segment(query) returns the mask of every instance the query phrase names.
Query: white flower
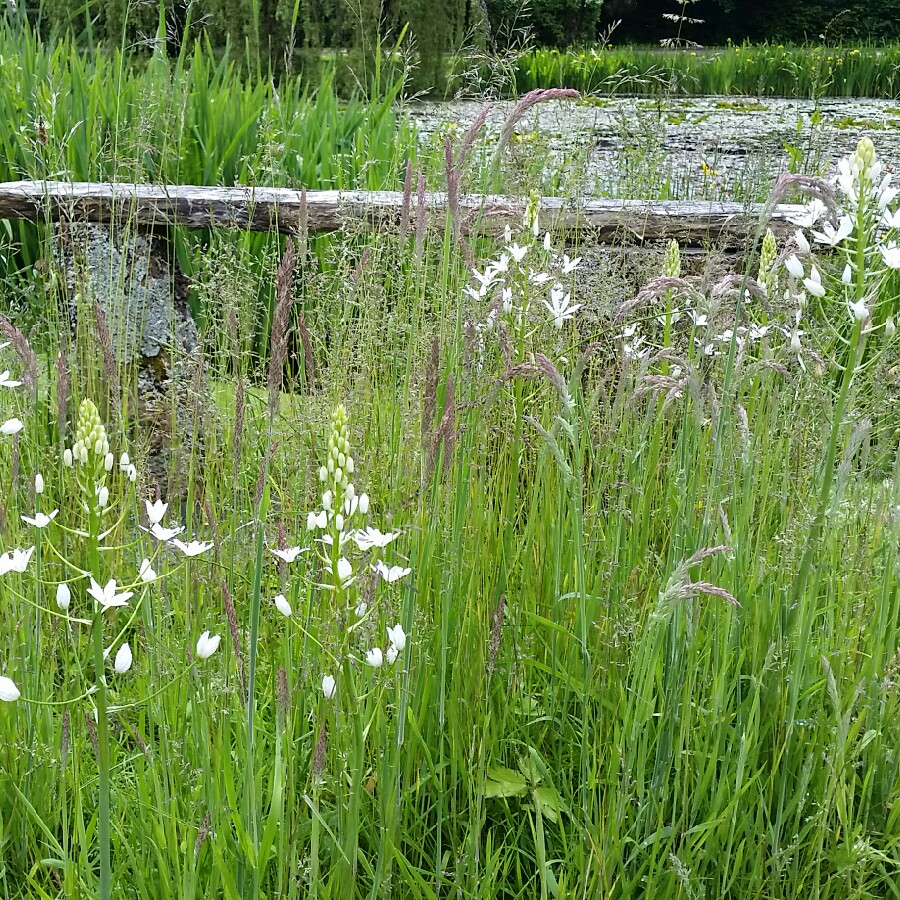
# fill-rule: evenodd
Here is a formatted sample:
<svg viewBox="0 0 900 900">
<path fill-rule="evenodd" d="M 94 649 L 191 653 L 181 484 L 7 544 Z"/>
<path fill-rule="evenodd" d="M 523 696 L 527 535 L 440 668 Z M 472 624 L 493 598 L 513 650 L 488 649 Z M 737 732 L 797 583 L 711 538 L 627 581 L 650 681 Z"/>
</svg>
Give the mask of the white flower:
<svg viewBox="0 0 900 900">
<path fill-rule="evenodd" d="M 332 502 L 333 498 L 332 491 L 328 489 L 323 495 L 322 500 L 323 510 L 328 511 L 332 510 Z"/>
<path fill-rule="evenodd" d="M 73 466 L 73 460 L 72 449 L 66 448 L 63 454 L 63 463 L 66 468 Z"/>
<path fill-rule="evenodd" d="M 153 526 L 161 523 L 167 509 L 168 504 L 162 502 L 160 498 L 152 504 L 147 499 L 145 503 L 148 519 Z"/>
<path fill-rule="evenodd" d="M 900 208 L 892 213 L 890 210 L 884 210 L 883 217 L 883 221 L 886 227 L 891 228 L 900 229 Z"/>
<path fill-rule="evenodd" d="M 343 533 L 344 523 L 344 518 L 342 514 L 338 513 L 335 518 L 335 525 L 338 531 Z"/>
<path fill-rule="evenodd" d="M 581 262 L 582 258 L 578 257 L 571 259 L 564 253 L 561 268 L 562 274 L 569 274 L 575 270 Z"/>
<path fill-rule="evenodd" d="M 900 269 L 900 247 L 893 242 L 885 246 L 881 246 L 880 249 L 885 265 L 889 268 L 894 269 Z"/>
<path fill-rule="evenodd" d="M 107 473 L 111 472 L 114 464 L 114 458 L 112 453 L 108 452 L 105 457 L 104 462 L 104 468 Z"/>
<path fill-rule="evenodd" d="M 139 576 L 144 583 L 148 583 L 155 580 L 157 576 L 151 565 L 150 560 L 144 557 L 139 569 Z"/>
<path fill-rule="evenodd" d="M 851 264 L 847 263 L 842 273 L 842 283 L 846 285 L 850 285 L 852 281 L 852 276 L 853 274 Z"/>
<path fill-rule="evenodd" d="M 509 314 L 512 310 L 513 306 L 512 293 L 512 288 L 505 287 L 502 291 L 502 299 L 501 306 L 504 313 Z"/>
<path fill-rule="evenodd" d="M 794 235 L 798 248 L 803 254 L 808 255 L 810 252 L 810 245 L 803 231 L 801 230 L 797 230 Z"/>
<path fill-rule="evenodd" d="M 0 700 L 7 702 L 15 702 L 20 696 L 20 691 L 12 680 L 6 676 L 0 676 Z"/>
<path fill-rule="evenodd" d="M 116 581 L 112 579 L 108 581 L 105 587 L 101 587 L 91 575 L 90 579 L 91 585 L 87 592 L 105 609 L 127 605 L 128 599 L 133 596 L 133 592 L 128 591 L 116 593 Z"/>
<path fill-rule="evenodd" d="M 35 494 L 39 495 L 43 494 L 45 487 L 44 479 L 40 473 L 35 474 Z"/>
<path fill-rule="evenodd" d="M 861 322 L 868 318 L 869 312 L 864 299 L 859 300 L 849 304 L 849 309 L 854 319 Z"/>
<path fill-rule="evenodd" d="M 127 467 L 126 472 L 127 476 L 133 484 L 136 480 L 137 476 L 137 472 L 136 468 L 132 463 Z"/>
<path fill-rule="evenodd" d="M 359 499 L 356 495 L 352 496 L 348 496 L 345 501 L 344 507 L 344 511 L 348 519 L 354 515 L 358 507 Z M 352 489 L 352 484 L 347 487 Z"/>
<path fill-rule="evenodd" d="M 119 463 L 119 467 L 121 471 L 126 471 L 131 463 L 129 456 L 127 452 L 123 452 L 120 457 Z"/>
<path fill-rule="evenodd" d="M 283 594 L 277 594 L 273 600 L 274 604 L 278 610 L 283 616 L 288 617 L 292 616 L 292 609 L 289 603 Z"/>
<path fill-rule="evenodd" d="M 364 516 L 368 513 L 369 505 L 369 499 L 368 494 L 364 493 L 359 496 L 359 512 Z"/>
<path fill-rule="evenodd" d="M 804 215 L 796 222 L 806 227 L 812 227 L 827 214 L 828 209 L 822 201 L 815 197 L 807 206 Z"/>
<path fill-rule="evenodd" d="M 59 583 L 56 590 L 56 602 L 59 609 L 64 612 L 68 610 L 71 600 L 71 593 L 67 583 Z"/>
<path fill-rule="evenodd" d="M 348 584 L 353 572 L 352 564 L 345 557 L 341 557 L 337 560 L 335 573 L 342 584 L 344 585 Z"/>
<path fill-rule="evenodd" d="M 322 679 L 322 689 L 324 697 L 329 700 L 333 699 L 336 694 L 336 681 L 334 677 L 330 675 L 325 675 Z"/>
<path fill-rule="evenodd" d="M 354 612 L 357 618 L 362 618 L 366 614 L 368 607 L 364 601 L 360 601 L 355 608 Z"/>
<path fill-rule="evenodd" d="M 383 655 L 381 649 L 376 647 L 367 651 L 366 658 L 367 664 L 375 668 L 381 667 L 383 663 Z"/>
<path fill-rule="evenodd" d="M 395 582 L 403 578 L 411 572 L 411 568 L 404 568 L 400 566 L 394 566 L 388 567 L 383 561 L 379 560 L 375 565 L 371 567 L 373 571 L 376 571 L 383 580 L 389 583 Z"/>
<path fill-rule="evenodd" d="M 398 623 L 396 626 L 387 628 L 387 634 L 390 642 L 398 651 L 402 651 L 405 648 L 407 637 L 401 625 Z"/>
<path fill-rule="evenodd" d="M 355 463 L 353 457 L 347 456 L 346 461 L 345 468 L 348 473 L 352 475 L 355 470 Z"/>
<path fill-rule="evenodd" d="M 208 659 L 217 649 L 221 639 L 220 635 L 211 636 L 208 630 L 203 632 L 198 640 L 196 648 L 196 655 L 202 660 Z"/>
<path fill-rule="evenodd" d="M 800 336 L 804 333 L 795 328 L 790 332 L 790 347 L 793 352 L 799 353 L 802 349 L 800 338 Z"/>
<path fill-rule="evenodd" d="M 119 649 L 114 660 L 114 669 L 117 674 L 124 674 L 130 669 L 133 661 L 133 655 L 129 645 L 126 641 Z"/>
<path fill-rule="evenodd" d="M 307 517 L 307 529 L 311 531 L 317 528 L 322 529 L 326 528 L 328 519 L 327 512 L 324 510 L 318 513 L 310 512 Z"/>
<path fill-rule="evenodd" d="M 328 471 L 325 466 L 321 466 L 319 470 L 319 480 L 322 482 L 326 481 L 328 475 Z"/>
<path fill-rule="evenodd" d="M 352 534 L 353 539 L 361 551 L 365 551 L 375 547 L 384 548 L 397 537 L 402 533 L 398 531 L 395 532 L 383 533 L 377 528 L 368 527 L 364 530 L 358 530 Z"/>
<path fill-rule="evenodd" d="M 804 275 L 804 267 L 796 255 L 792 254 L 784 261 L 784 266 L 792 277 L 799 280 L 803 279 Z"/>
<path fill-rule="evenodd" d="M 109 499 L 109 490 L 105 485 L 100 488 L 97 495 L 98 499 L 98 506 L 102 509 L 106 507 L 108 503 Z"/>
<path fill-rule="evenodd" d="M 804 279 L 803 283 L 811 295 L 822 298 L 826 293 L 821 281 L 821 276 L 817 268 L 814 265 L 811 270 L 810 277 Z"/>
<path fill-rule="evenodd" d="M 550 302 L 542 298 L 542 302 L 549 312 L 553 320 L 553 324 L 557 329 L 561 329 L 564 322 L 569 319 L 573 318 L 576 311 L 580 308 L 580 304 L 572 305 L 569 292 L 564 294 L 562 288 L 558 285 L 551 290 Z"/>
<path fill-rule="evenodd" d="M 5 435 L 10 436 L 15 434 L 22 430 L 24 424 L 19 418 L 13 418 L 6 421 L 0 426 L 0 432 Z"/>
<path fill-rule="evenodd" d="M 35 548 L 33 546 L 27 550 L 14 549 L 3 554 L 0 558 L 0 576 L 12 571 L 20 573 L 24 573 L 30 560 Z"/>
<path fill-rule="evenodd" d="M 850 235 L 853 229 L 853 220 L 847 215 L 841 217 L 837 230 L 827 219 L 822 226 L 822 231 L 813 232 L 814 239 L 819 242 L 834 247 Z"/>
<path fill-rule="evenodd" d="M 23 382 L 9 379 L 10 374 L 9 370 L 4 370 L 0 375 L 0 387 L 14 388 L 22 385 Z"/>
<path fill-rule="evenodd" d="M 180 526 L 169 528 L 165 528 L 158 523 L 154 523 L 148 532 L 161 541 L 170 541 L 184 531 L 184 527 Z"/>
<path fill-rule="evenodd" d="M 398 657 L 400 652 L 398 648 L 392 644 L 388 648 L 386 655 L 386 661 L 390 666 L 395 662 Z"/>
<path fill-rule="evenodd" d="M 291 563 L 295 561 L 301 553 L 306 552 L 307 548 L 297 546 L 283 549 L 274 548 L 270 548 L 272 553 L 277 557 L 287 563 Z"/>
<path fill-rule="evenodd" d="M 57 509 L 48 514 L 41 512 L 37 512 L 33 518 L 23 515 L 19 517 L 28 524 L 41 529 L 45 527 L 55 518 L 59 511 L 58 509 Z"/>
<path fill-rule="evenodd" d="M 516 243 L 513 243 L 507 247 L 507 249 L 514 260 L 519 264 L 528 252 L 528 245 L 521 246 Z"/>
<path fill-rule="evenodd" d="M 179 549 L 187 557 L 193 557 L 198 556 L 212 549 L 214 545 L 212 542 L 203 542 L 194 540 L 187 544 L 177 539 L 174 539 L 170 542 Z"/>
<path fill-rule="evenodd" d="M 551 280 L 550 273 L 529 271 L 529 277 L 533 284 L 537 286 L 541 286 Z"/>
</svg>

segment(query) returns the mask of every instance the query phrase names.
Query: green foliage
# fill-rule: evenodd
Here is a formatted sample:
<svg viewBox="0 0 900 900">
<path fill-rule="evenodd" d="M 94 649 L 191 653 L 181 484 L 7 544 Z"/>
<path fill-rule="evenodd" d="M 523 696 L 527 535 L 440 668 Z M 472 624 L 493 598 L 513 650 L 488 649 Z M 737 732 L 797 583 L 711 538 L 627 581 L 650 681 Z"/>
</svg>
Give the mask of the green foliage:
<svg viewBox="0 0 900 900">
<path fill-rule="evenodd" d="M 487 0 L 486 7 L 493 34 L 509 37 L 520 31 L 526 31 L 538 46 L 564 47 L 577 43 L 591 43 L 596 40 L 603 0 L 531 0 L 525 4 L 520 0 Z"/>
</svg>

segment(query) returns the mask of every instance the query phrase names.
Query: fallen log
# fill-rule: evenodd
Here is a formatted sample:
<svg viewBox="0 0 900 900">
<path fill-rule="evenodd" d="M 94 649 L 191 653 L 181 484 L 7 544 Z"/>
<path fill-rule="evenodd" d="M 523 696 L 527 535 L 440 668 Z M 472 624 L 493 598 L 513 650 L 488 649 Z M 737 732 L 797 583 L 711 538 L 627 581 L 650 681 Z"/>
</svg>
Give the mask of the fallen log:
<svg viewBox="0 0 900 900">
<path fill-rule="evenodd" d="M 322 233 L 358 229 L 398 231 L 405 217 L 414 223 L 418 215 L 416 195 L 409 198 L 405 212 L 403 192 L 370 191 L 302 191 L 285 188 L 257 187 L 227 187 L 46 181 L 0 182 L 0 218 L 39 221 L 77 221 L 109 224 L 127 222 L 144 229 L 176 225 L 190 229 L 218 228 L 287 233 Z M 550 197 L 540 200 L 540 228 L 573 235 L 600 244 L 640 244 L 676 240 L 685 248 L 715 244 L 722 249 L 741 249 L 755 233 L 764 210 L 762 204 L 594 199 L 579 201 Z M 458 199 L 465 232 L 499 234 L 507 225 L 516 228 L 521 222 L 527 200 L 508 196 L 472 195 Z M 768 225 L 780 237 L 794 229 L 806 211 L 802 205 L 778 205 L 770 210 Z M 431 224 L 443 225 L 449 207 L 446 193 L 427 193 L 424 208 Z"/>
</svg>

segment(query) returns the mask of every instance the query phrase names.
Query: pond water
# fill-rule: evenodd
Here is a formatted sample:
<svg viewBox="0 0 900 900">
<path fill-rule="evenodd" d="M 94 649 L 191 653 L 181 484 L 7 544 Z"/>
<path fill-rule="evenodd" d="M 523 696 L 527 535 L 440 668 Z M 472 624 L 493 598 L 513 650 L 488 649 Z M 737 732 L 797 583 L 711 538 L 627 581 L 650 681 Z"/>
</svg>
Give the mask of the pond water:
<svg viewBox="0 0 900 900">
<path fill-rule="evenodd" d="M 578 102 L 549 102 L 534 108 L 519 122 L 509 151 L 507 171 L 524 185 L 539 186 L 543 193 L 652 198 L 757 200 L 765 197 L 778 174 L 787 171 L 830 175 L 839 157 L 853 149 L 861 136 L 870 135 L 886 165 L 900 166 L 900 100 L 826 98 L 819 101 L 728 96 L 657 99 L 618 97 L 590 97 Z M 424 143 L 441 144 L 447 131 L 465 130 L 484 105 L 477 100 L 443 103 L 423 102 L 410 105 L 409 110 Z M 497 103 L 487 122 L 486 151 L 492 146 L 513 103 Z"/>
</svg>

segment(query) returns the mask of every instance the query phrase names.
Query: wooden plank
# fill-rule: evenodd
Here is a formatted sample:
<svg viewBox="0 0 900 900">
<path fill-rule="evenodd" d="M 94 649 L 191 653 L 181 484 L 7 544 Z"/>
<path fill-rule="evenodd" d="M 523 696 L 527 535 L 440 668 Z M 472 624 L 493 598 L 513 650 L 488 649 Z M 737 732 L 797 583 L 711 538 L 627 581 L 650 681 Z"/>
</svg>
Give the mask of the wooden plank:
<svg viewBox="0 0 900 900">
<path fill-rule="evenodd" d="M 302 217 L 301 191 L 286 188 L 185 186 L 47 181 L 0 182 L 0 218 L 42 221 L 65 219 L 108 223 L 128 221 L 141 226 L 179 225 L 190 229 L 217 228 L 297 233 Z M 755 232 L 762 210 L 761 204 L 593 199 L 581 201 L 545 197 L 541 202 L 540 228 L 557 232 L 582 233 L 582 239 L 602 243 L 643 243 L 677 239 L 685 248 L 715 242 L 726 247 L 741 248 Z M 359 229 L 399 230 L 404 199 L 401 192 L 309 191 L 306 195 L 306 221 L 310 234 Z M 525 198 L 477 195 L 460 197 L 459 204 L 465 232 L 501 233 L 507 224 L 515 228 L 522 222 Z M 805 211 L 803 206 L 783 205 L 773 208 L 769 224 L 778 235 L 792 230 Z M 448 208 L 446 193 L 428 193 L 425 201 L 430 222 L 442 227 Z M 410 198 L 410 228 L 415 227 L 416 196 Z"/>
</svg>

